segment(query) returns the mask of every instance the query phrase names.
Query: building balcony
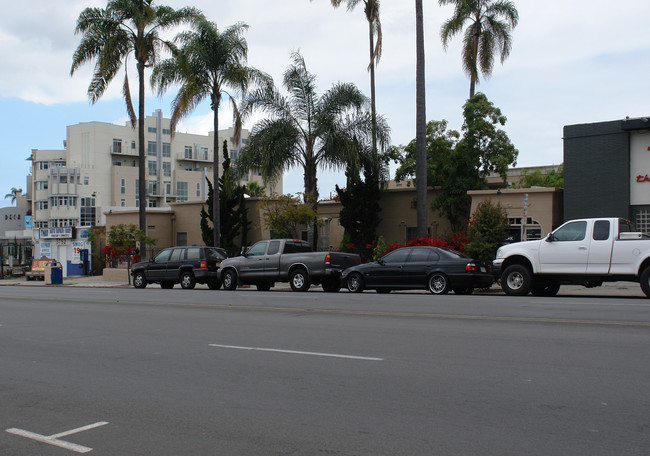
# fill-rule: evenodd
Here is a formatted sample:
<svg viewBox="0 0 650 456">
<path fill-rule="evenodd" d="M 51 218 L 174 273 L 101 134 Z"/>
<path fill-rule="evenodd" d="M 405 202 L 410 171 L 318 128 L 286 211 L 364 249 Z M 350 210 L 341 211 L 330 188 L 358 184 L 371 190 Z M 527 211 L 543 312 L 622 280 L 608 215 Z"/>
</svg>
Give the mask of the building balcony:
<svg viewBox="0 0 650 456">
<path fill-rule="evenodd" d="M 185 154 L 177 154 L 175 158 L 179 161 L 212 164 L 213 162 L 213 154 L 198 153 L 198 154 L 187 155 Z"/>
<path fill-rule="evenodd" d="M 123 156 L 134 157 L 138 157 L 138 149 L 132 149 L 129 147 L 122 147 L 118 149 L 113 147 L 114 146 L 109 146 L 109 153 L 112 155 Z"/>
</svg>

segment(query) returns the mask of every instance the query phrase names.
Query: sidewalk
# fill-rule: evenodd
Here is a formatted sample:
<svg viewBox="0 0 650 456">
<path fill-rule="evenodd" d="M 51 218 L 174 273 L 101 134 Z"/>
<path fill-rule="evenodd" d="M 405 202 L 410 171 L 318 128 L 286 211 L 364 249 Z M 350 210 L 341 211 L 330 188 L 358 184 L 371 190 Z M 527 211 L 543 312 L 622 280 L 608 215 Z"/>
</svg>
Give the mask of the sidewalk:
<svg viewBox="0 0 650 456">
<path fill-rule="evenodd" d="M 581 296 L 622 297 L 645 298 L 645 294 L 642 291 L 638 283 L 632 282 L 610 282 L 594 288 L 586 288 L 582 286 L 564 285 L 560 288 L 558 295 L 563 296 Z M 74 276 L 63 278 L 63 284 L 59 285 L 45 285 L 45 281 L 27 281 L 26 278 L 15 278 L 0 280 L 0 286 L 56 286 L 112 288 L 119 287 L 132 287 L 133 285 L 125 281 L 105 281 L 102 276 Z M 489 290 L 478 290 L 473 294 L 488 295 L 505 295 L 498 284 L 494 284 Z M 289 290 L 289 284 L 285 283 L 279 283 L 271 290 Z M 158 284 L 150 284 L 147 288 L 159 288 Z M 207 285 L 196 284 L 196 288 L 208 288 Z M 312 285 L 312 290 L 321 288 Z M 413 293 L 418 291 L 411 290 L 407 292 Z M 429 293 L 422 289 L 421 293 Z M 254 286 L 247 289 L 255 290 Z M 174 288 L 181 288 L 177 284 Z"/>
</svg>

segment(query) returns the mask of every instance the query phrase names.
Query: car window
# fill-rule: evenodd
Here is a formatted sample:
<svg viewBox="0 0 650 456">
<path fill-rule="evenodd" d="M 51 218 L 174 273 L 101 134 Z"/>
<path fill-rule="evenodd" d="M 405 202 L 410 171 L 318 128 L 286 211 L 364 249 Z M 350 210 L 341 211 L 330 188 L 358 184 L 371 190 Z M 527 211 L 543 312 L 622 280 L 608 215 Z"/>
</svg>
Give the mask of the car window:
<svg viewBox="0 0 650 456">
<path fill-rule="evenodd" d="M 175 248 L 177 249 L 173 249 L 172 253 L 170 256 L 169 261 L 181 261 L 183 258 L 184 250 L 186 249 L 180 248 Z"/>
<path fill-rule="evenodd" d="M 226 258 L 228 258 L 227 257 L 224 252 L 222 252 L 216 249 L 210 248 L 212 249 L 206 249 L 206 255 L 208 260 L 215 260 L 220 261 Z"/>
<path fill-rule="evenodd" d="M 289 253 L 310 252 L 312 251 L 308 243 L 299 241 L 286 241 L 285 246 L 283 252 L 285 254 Z"/>
<path fill-rule="evenodd" d="M 580 241 L 585 239 L 587 223 L 586 221 L 578 221 L 574 222 L 571 222 L 561 227 L 553 233 L 553 241 Z"/>
<path fill-rule="evenodd" d="M 411 249 L 406 249 L 402 248 L 394 251 L 390 253 L 383 257 L 383 261 L 388 264 L 397 263 L 401 263 L 405 262 L 407 258 L 410 253 Z"/>
<path fill-rule="evenodd" d="M 428 262 L 431 250 L 426 248 L 415 248 L 417 249 L 413 249 L 411 254 L 409 258 L 408 259 L 409 262 Z"/>
<path fill-rule="evenodd" d="M 264 255 L 267 245 L 268 241 L 262 241 L 255 244 L 248 250 L 247 255 L 250 256 L 255 256 Z"/>
<path fill-rule="evenodd" d="M 429 253 L 428 261 L 432 263 L 437 262 L 439 261 L 440 257 L 439 253 L 434 250 L 430 250 Z"/>
<path fill-rule="evenodd" d="M 271 241 L 269 242 L 269 246 L 267 251 L 267 255 L 271 255 L 275 254 L 279 252 L 280 244 L 280 240 L 275 240 L 277 241 Z"/>
<path fill-rule="evenodd" d="M 201 248 L 199 247 L 188 247 L 187 250 L 187 260 L 200 260 L 201 258 Z"/>
<path fill-rule="evenodd" d="M 598 220 L 594 222 L 593 237 L 594 240 L 606 240 L 609 238 L 610 230 L 610 222 L 607 220 Z"/>
<path fill-rule="evenodd" d="M 157 263 L 164 262 L 168 261 L 171 253 L 173 249 L 166 249 L 162 251 L 156 256 L 154 261 Z"/>
</svg>

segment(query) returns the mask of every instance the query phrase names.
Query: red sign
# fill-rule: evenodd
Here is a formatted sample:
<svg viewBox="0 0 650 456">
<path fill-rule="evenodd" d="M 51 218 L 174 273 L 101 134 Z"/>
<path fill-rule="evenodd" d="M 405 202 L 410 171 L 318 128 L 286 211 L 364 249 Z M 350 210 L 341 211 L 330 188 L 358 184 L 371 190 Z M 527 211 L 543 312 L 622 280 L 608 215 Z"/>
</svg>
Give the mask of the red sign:
<svg viewBox="0 0 650 456">
<path fill-rule="evenodd" d="M 640 183 L 643 182 L 650 182 L 650 178 L 647 174 L 645 175 L 637 175 L 636 178 L 636 182 Z"/>
</svg>

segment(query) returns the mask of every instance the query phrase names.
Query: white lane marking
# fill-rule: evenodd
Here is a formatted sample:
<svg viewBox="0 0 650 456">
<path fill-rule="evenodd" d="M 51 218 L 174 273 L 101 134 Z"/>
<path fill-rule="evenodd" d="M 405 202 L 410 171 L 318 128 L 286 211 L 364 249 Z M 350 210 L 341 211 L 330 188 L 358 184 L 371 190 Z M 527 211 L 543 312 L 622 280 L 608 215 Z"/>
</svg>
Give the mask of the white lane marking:
<svg viewBox="0 0 650 456">
<path fill-rule="evenodd" d="M 235 346 L 231 345 L 209 344 L 212 347 L 233 349 L 244 350 L 261 351 L 282 353 L 303 355 L 316 356 L 350 359 L 373 361 L 383 361 L 383 358 L 368 357 L 349 355 L 325 353 L 313 352 L 290 350 L 267 348 L 255 347 Z"/>
<path fill-rule="evenodd" d="M 108 422 L 98 422 L 96 423 L 71 430 L 49 436 L 46 436 L 25 430 L 14 428 L 7 429 L 6 432 L 33 440 L 62 448 L 79 453 L 87 453 L 93 450 L 91 448 L 57 439 L 61 437 L 77 433 L 109 424 Z"/>
</svg>

